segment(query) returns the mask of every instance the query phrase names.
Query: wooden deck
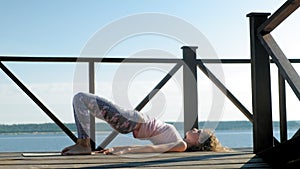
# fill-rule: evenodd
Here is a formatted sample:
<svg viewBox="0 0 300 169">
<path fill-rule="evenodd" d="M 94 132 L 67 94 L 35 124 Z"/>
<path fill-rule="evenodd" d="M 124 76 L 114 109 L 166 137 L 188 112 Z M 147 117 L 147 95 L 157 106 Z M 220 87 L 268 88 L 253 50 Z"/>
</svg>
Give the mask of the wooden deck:
<svg viewBox="0 0 300 169">
<path fill-rule="evenodd" d="M 65 168 L 173 168 L 171 169 L 178 168 L 232 168 L 270 168 L 270 166 L 261 159 L 253 154 L 251 149 L 239 149 L 232 152 L 223 153 L 209 152 L 190 152 L 178 153 L 148 154 L 135 154 L 130 157 L 126 156 L 106 155 L 101 154 L 91 155 L 69 156 L 52 156 L 26 157 L 22 156 L 22 153 L 0 153 L 0 168 Z"/>
</svg>

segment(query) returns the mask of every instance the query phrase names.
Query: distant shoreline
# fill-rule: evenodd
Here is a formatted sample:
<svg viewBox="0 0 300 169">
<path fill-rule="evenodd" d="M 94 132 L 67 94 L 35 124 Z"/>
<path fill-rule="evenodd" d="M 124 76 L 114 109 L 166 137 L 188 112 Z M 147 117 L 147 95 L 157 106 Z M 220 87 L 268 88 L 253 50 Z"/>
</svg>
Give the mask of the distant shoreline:
<svg viewBox="0 0 300 169">
<path fill-rule="evenodd" d="M 48 133 L 46 134 L 53 133 L 63 133 L 63 131 L 54 123 L 43 123 L 39 124 L 0 124 L 0 134 L 27 134 L 25 133 L 31 134 L 38 133 L 36 134 Z M 214 127 L 216 131 L 217 130 L 252 130 L 252 124 L 248 121 L 221 121 L 219 122 L 199 122 L 199 128 L 200 128 L 206 127 L 204 128 Z M 112 128 L 106 123 L 96 123 L 96 131 L 99 132 L 108 132 L 112 131 Z M 300 127 L 300 121 L 288 121 L 288 129 L 294 129 L 298 130 Z M 68 123 L 64 125 L 72 132 L 76 133 L 76 125 L 73 123 Z M 183 129 L 183 122 L 167 122 L 173 124 L 176 128 L 181 129 Z M 274 122 L 273 125 L 274 130 L 279 130 L 279 122 Z"/>
</svg>

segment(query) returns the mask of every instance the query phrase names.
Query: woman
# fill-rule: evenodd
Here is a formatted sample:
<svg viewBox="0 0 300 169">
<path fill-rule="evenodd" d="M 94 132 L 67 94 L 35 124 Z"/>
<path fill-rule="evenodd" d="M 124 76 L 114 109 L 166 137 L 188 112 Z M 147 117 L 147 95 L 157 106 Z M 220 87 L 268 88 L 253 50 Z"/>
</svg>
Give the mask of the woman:
<svg viewBox="0 0 300 169">
<path fill-rule="evenodd" d="M 114 147 L 101 151 L 105 154 L 116 154 L 139 153 L 171 152 L 179 152 L 201 150 L 223 151 L 224 149 L 210 130 L 204 130 L 192 129 L 186 133 L 186 136 L 183 140 L 174 126 L 163 122 L 154 118 L 152 118 L 140 112 L 129 110 L 125 110 L 98 96 L 86 93 L 79 93 L 74 96 L 73 100 L 74 116 L 78 134 L 78 138 L 77 143 L 62 150 L 62 155 L 68 155 L 91 154 L 92 150 L 91 150 L 89 134 L 90 134 L 90 114 L 105 121 L 110 124 L 112 128 L 121 133 L 124 134 L 132 132 L 135 139 L 150 140 L 154 145 L 138 146 L 130 146 Z"/>
</svg>

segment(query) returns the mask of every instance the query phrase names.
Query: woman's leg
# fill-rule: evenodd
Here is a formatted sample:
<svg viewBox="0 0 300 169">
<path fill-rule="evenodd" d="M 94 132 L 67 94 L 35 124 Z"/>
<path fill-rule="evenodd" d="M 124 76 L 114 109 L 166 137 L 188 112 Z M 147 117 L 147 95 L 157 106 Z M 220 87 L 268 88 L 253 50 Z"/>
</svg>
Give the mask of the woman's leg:
<svg viewBox="0 0 300 169">
<path fill-rule="evenodd" d="M 78 138 L 80 139 L 84 139 L 89 138 L 90 132 L 90 114 L 94 114 L 98 109 L 98 108 L 95 96 L 90 94 L 80 93 L 79 93 L 75 95 L 73 99 L 73 106 L 75 122 L 77 128 Z"/>
<path fill-rule="evenodd" d="M 77 143 L 62 150 L 62 154 L 65 155 L 87 154 L 91 154 L 91 148 L 89 135 L 90 133 L 90 116 L 89 109 L 93 110 L 93 107 L 96 107 L 96 101 L 94 97 L 87 95 L 83 93 L 79 93 L 74 96 L 73 101 L 73 106 L 75 122 L 77 128 L 78 138 Z"/>
<path fill-rule="evenodd" d="M 136 126 L 136 124 L 143 121 L 143 118 L 139 112 L 132 110 L 125 110 L 103 98 L 101 98 L 95 95 L 87 93 L 79 93 L 74 96 L 73 103 L 75 120 L 78 132 L 78 138 L 88 138 L 90 133 L 90 115 L 92 115 L 107 122 L 113 128 L 119 132 L 125 134 L 133 131 Z"/>
<path fill-rule="evenodd" d="M 79 93 L 74 96 L 73 100 L 74 116 L 78 134 L 78 139 L 89 139 L 90 131 L 90 114 L 105 121 L 111 125 L 114 129 L 123 134 L 131 132 L 134 130 L 138 123 L 143 121 L 143 117 L 137 111 L 125 110 L 122 109 L 103 98 L 101 98 L 95 95 L 87 93 Z M 62 151 L 65 152 L 71 149 L 68 147 Z"/>
</svg>

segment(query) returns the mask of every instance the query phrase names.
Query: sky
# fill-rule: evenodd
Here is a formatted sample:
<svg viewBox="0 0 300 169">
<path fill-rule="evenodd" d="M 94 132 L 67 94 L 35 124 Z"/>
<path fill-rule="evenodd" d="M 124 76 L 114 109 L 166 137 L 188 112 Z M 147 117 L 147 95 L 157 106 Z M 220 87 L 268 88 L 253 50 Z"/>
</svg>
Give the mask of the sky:
<svg viewBox="0 0 300 169">
<path fill-rule="evenodd" d="M 242 1 L 232 0 L 223 1 L 193 0 L 188 1 L 172 0 L 133 1 L 127 0 L 89 0 L 85 1 L 73 0 L 26 0 L 0 0 L 0 56 L 36 56 L 59 57 L 84 57 L 88 56 L 119 57 L 131 58 L 136 57 L 153 57 L 182 58 L 181 46 L 187 45 L 198 46 L 197 52 L 198 58 L 206 57 L 236 59 L 250 59 L 249 19 L 245 16 L 251 12 L 274 12 L 286 1 L 280 0 L 246 0 Z M 78 63 L 19 63 L 5 62 L 4 64 L 62 121 L 68 123 L 74 121 L 72 111 L 72 96 L 79 91 L 87 91 L 86 65 Z M 97 63 L 96 68 L 96 94 L 112 100 L 127 108 L 134 108 L 139 102 L 163 77 L 174 65 L 150 64 L 111 64 Z M 37 123 L 43 123 L 52 121 L 0 70 L 0 124 Z M 215 88 L 205 76 L 198 71 L 199 121 L 218 120 L 247 120 L 245 116 L 236 108 L 220 93 Z M 182 121 L 182 68 L 143 111 L 165 121 Z M 207 65 L 225 84 L 228 88 L 246 107 L 251 113 L 251 95 L 250 64 L 233 65 Z M 298 31 L 300 26 L 300 10 L 294 13 L 272 33 L 278 43 L 289 58 L 297 58 L 300 52 L 298 46 L 300 39 Z M 292 91 L 287 86 L 288 98 L 288 120 L 300 120 L 300 115 L 295 112 L 299 106 L 299 100 L 292 95 Z M 277 81 L 277 68 L 272 65 L 273 115 L 274 120 L 278 120 Z M 295 69 L 299 71 L 299 66 L 295 65 Z"/>
</svg>

